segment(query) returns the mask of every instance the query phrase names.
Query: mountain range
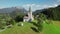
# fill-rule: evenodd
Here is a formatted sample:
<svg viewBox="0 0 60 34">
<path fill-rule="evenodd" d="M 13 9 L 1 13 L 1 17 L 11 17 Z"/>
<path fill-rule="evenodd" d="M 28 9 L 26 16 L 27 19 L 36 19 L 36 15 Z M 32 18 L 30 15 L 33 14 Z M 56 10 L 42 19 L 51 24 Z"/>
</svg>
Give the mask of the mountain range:
<svg viewBox="0 0 60 34">
<path fill-rule="evenodd" d="M 21 11 L 19 12 L 26 13 L 27 11 L 27 10 L 21 7 L 9 7 L 11 8 L 6 8 L 0 9 L 0 13 L 11 13 L 17 10 L 17 12 Z M 18 10 L 19 10 L 20 11 L 18 11 Z"/>
</svg>

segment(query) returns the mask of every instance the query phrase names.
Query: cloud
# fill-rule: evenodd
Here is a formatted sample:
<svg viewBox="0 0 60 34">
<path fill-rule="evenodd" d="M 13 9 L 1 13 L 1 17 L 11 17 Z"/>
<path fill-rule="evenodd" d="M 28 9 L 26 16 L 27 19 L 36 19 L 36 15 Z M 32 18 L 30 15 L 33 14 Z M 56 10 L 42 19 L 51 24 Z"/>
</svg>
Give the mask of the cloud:
<svg viewBox="0 0 60 34">
<path fill-rule="evenodd" d="M 1 7 L 0 5 L 0 9 L 2 9 L 6 7 Z"/>
<path fill-rule="evenodd" d="M 58 5 L 59 4 L 54 4 L 52 5 L 48 5 L 48 9 L 50 7 L 57 7 Z"/>
<path fill-rule="evenodd" d="M 26 4 L 22 6 L 28 10 L 30 6 L 31 6 L 33 10 L 40 8 L 40 5 L 36 4 Z"/>
<path fill-rule="evenodd" d="M 30 7 L 34 6 L 38 6 L 35 4 L 27 4 L 23 5 L 23 7 L 28 6 L 26 7 L 32 6 Z"/>
<path fill-rule="evenodd" d="M 55 7 L 59 5 L 58 4 L 54 4 Z"/>
<path fill-rule="evenodd" d="M 22 6 L 24 7 L 24 8 L 28 10 L 29 8 L 29 6 L 31 6 L 33 11 L 40 9 L 48 8 L 51 7 L 55 7 L 59 5 L 57 4 L 50 5 L 46 5 L 36 4 L 26 4 Z"/>
</svg>

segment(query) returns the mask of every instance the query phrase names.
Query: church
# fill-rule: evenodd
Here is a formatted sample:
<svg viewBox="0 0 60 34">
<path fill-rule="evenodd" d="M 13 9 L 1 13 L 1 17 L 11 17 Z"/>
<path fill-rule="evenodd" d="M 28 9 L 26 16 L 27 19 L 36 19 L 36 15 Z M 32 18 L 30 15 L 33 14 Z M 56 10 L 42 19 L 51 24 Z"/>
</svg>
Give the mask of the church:
<svg viewBox="0 0 60 34">
<path fill-rule="evenodd" d="M 27 16 L 26 14 L 23 18 L 23 22 L 31 22 L 35 19 L 34 18 L 32 14 L 31 7 L 29 7 L 29 12 L 28 10 Z"/>
</svg>

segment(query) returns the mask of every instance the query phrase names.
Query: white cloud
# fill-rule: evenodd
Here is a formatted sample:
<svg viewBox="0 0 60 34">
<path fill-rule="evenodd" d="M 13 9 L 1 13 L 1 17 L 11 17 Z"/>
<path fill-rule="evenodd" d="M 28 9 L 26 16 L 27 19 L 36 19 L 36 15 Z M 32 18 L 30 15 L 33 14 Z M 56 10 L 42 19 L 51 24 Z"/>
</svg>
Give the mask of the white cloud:
<svg viewBox="0 0 60 34">
<path fill-rule="evenodd" d="M 1 7 L 0 5 L 0 9 L 4 8 L 6 7 Z"/>
<path fill-rule="evenodd" d="M 55 7 L 59 5 L 58 4 L 54 4 Z"/>
<path fill-rule="evenodd" d="M 33 11 L 35 10 L 47 8 L 51 7 L 55 7 L 59 5 L 57 4 L 50 5 L 46 5 L 36 4 L 26 4 L 22 6 L 24 7 L 24 8 L 28 10 L 29 8 L 29 6 L 31 6 Z"/>
<path fill-rule="evenodd" d="M 22 6 L 24 7 L 28 6 L 26 7 L 32 6 L 30 7 L 35 6 L 37 5 L 35 4 L 26 4 Z"/>
<path fill-rule="evenodd" d="M 47 8 L 52 7 L 57 7 L 58 5 L 59 4 L 56 4 L 52 5 L 47 5 L 46 9 Z"/>
<path fill-rule="evenodd" d="M 33 10 L 40 8 L 40 5 L 36 4 L 26 4 L 22 6 L 28 10 L 29 6 L 31 6 Z"/>
</svg>

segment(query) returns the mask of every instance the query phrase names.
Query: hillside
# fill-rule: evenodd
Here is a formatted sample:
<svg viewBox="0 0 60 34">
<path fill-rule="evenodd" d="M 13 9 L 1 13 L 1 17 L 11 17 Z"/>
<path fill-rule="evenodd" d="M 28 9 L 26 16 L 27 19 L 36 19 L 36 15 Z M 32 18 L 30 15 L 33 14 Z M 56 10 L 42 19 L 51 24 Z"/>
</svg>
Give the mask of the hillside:
<svg viewBox="0 0 60 34">
<path fill-rule="evenodd" d="M 42 11 L 40 10 L 36 10 L 33 14 L 37 15 L 38 14 L 42 13 L 46 15 L 47 17 L 48 18 L 56 20 L 60 20 L 60 5 L 56 6 L 58 7 L 51 8 L 53 7 L 50 8 L 42 9 Z"/>
<path fill-rule="evenodd" d="M 39 33 L 34 31 L 34 30 L 31 29 L 31 27 L 36 27 L 36 26 L 28 22 L 24 22 L 24 26 L 22 27 L 23 26 L 18 26 L 17 24 L 10 28 L 8 28 L 4 31 L 0 32 L 0 34 L 60 34 L 60 24 L 59 26 L 60 22 L 60 21 L 53 21 L 53 24 L 51 24 L 43 23 L 43 28 L 42 32 Z"/>
</svg>

